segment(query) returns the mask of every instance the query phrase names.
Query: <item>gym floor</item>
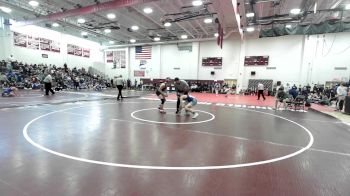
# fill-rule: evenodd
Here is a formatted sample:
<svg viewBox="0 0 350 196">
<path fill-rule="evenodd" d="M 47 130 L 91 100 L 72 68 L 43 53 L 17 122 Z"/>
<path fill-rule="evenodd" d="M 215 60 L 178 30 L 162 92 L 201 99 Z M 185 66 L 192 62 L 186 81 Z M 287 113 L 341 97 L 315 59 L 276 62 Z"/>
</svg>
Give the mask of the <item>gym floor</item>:
<svg viewBox="0 0 350 196">
<path fill-rule="evenodd" d="M 5 196 L 76 195 L 92 196 L 137 195 L 157 196 L 218 195 L 257 195 L 261 196 L 302 195 L 350 195 L 350 131 L 349 126 L 332 117 L 313 110 L 305 112 L 287 111 L 275 111 L 268 108 L 252 107 L 239 107 L 233 104 L 200 103 L 196 107 L 200 116 L 195 120 L 183 113 L 180 117 L 175 115 L 175 102 L 166 102 L 167 114 L 160 114 L 156 108 L 160 104 L 146 95 L 143 99 L 137 98 L 138 92 L 125 92 L 130 98 L 117 102 L 115 98 L 116 92 L 98 93 L 89 93 L 59 92 L 52 96 L 42 96 L 42 92 L 27 91 L 14 98 L 0 98 L 0 151 L 0 193 Z M 268 98 L 267 102 L 272 103 L 272 98 Z M 246 99 L 256 99 L 256 97 L 246 97 Z"/>
</svg>

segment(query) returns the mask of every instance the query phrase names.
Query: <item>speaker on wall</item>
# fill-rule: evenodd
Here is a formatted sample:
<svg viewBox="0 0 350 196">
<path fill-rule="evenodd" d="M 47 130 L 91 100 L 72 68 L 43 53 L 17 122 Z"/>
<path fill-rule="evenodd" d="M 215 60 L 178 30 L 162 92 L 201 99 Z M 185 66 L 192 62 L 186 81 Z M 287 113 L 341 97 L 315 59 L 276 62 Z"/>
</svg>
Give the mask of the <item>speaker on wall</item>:
<svg viewBox="0 0 350 196">
<path fill-rule="evenodd" d="M 213 71 L 211 71 L 211 75 L 215 75 L 215 72 Z"/>
<path fill-rule="evenodd" d="M 256 72 L 255 71 L 251 71 L 251 76 L 255 76 L 256 74 Z"/>
</svg>

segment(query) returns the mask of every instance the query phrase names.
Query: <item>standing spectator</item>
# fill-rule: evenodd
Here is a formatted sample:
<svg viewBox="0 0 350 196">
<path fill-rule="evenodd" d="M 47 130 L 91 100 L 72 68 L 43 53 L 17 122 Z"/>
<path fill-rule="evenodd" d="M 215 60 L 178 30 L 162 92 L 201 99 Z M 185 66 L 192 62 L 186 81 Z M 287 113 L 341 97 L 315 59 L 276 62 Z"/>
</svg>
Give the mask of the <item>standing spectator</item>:
<svg viewBox="0 0 350 196">
<path fill-rule="evenodd" d="M 261 83 L 259 83 L 257 89 L 258 87 L 258 99 L 256 100 L 260 100 L 260 95 L 262 95 L 262 96 L 265 101 L 264 92 L 264 85 Z"/>
<path fill-rule="evenodd" d="M 131 88 L 131 80 L 129 79 L 127 79 L 127 89 L 130 90 Z"/>
<path fill-rule="evenodd" d="M 118 76 L 120 77 L 117 77 L 116 81 L 116 85 L 118 90 L 118 95 L 117 100 L 121 100 L 119 99 L 123 100 L 122 92 L 123 86 L 123 82 L 122 75 Z"/>
<path fill-rule="evenodd" d="M 174 79 L 175 83 L 176 84 L 174 84 L 177 95 L 177 105 L 176 109 L 177 107 L 176 114 L 178 114 L 179 115 L 181 111 L 179 110 L 180 106 L 180 97 L 183 95 L 188 95 L 188 93 L 190 89 L 189 85 L 188 84 L 185 80 L 181 80 L 177 77 Z"/>
<path fill-rule="evenodd" d="M 80 80 L 78 76 L 74 78 L 73 77 L 74 86 L 75 90 L 78 90 L 80 82 Z"/>
<path fill-rule="evenodd" d="M 114 83 L 113 79 L 110 80 L 111 83 L 111 87 L 114 88 Z"/>
<path fill-rule="evenodd" d="M 52 89 L 52 77 L 49 73 L 45 78 L 44 80 L 45 94 L 48 95 L 49 95 L 49 91 L 54 95 L 55 93 Z"/>
<path fill-rule="evenodd" d="M 220 89 L 220 85 L 217 81 L 214 85 L 214 88 L 216 96 L 218 96 L 218 94 Z"/>
<path fill-rule="evenodd" d="M 342 111 L 345 99 L 345 98 L 347 95 L 347 87 L 345 87 L 343 83 L 337 88 L 338 101 L 337 105 L 337 109 L 338 111 Z"/>
</svg>

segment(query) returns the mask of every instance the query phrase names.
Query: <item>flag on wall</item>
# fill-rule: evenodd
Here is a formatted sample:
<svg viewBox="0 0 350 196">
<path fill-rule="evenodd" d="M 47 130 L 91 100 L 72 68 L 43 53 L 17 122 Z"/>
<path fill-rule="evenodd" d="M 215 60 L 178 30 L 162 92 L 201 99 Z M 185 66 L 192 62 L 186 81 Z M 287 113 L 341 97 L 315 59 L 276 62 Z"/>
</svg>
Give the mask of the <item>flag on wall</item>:
<svg viewBox="0 0 350 196">
<path fill-rule="evenodd" d="M 136 46 L 135 49 L 135 59 L 142 60 L 147 59 L 151 59 L 152 47 L 153 46 Z"/>
</svg>

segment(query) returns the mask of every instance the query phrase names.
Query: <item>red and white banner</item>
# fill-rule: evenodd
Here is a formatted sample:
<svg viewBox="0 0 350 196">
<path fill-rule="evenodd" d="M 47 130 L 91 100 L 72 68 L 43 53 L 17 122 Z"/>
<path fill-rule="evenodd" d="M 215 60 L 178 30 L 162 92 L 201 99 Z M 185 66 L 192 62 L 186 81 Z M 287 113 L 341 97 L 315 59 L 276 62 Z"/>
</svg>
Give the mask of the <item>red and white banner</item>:
<svg viewBox="0 0 350 196">
<path fill-rule="evenodd" d="M 109 63 L 113 63 L 113 52 L 111 51 L 107 51 L 106 54 L 106 62 Z"/>
<path fill-rule="evenodd" d="M 52 52 L 56 52 L 60 53 L 60 43 L 55 41 L 51 41 L 50 47 Z"/>
<path fill-rule="evenodd" d="M 51 51 L 51 46 L 50 48 L 51 42 L 51 40 L 43 38 L 40 38 L 40 49 L 46 51 Z"/>
<path fill-rule="evenodd" d="M 32 36 L 15 32 L 14 33 L 14 44 L 15 46 L 24 47 L 31 49 L 47 51 L 58 52 L 59 54 L 60 50 L 60 43 L 56 41 L 53 41 L 49 39 Z"/>
<path fill-rule="evenodd" d="M 145 71 L 143 70 L 134 70 L 134 77 L 145 77 Z"/>
<path fill-rule="evenodd" d="M 113 63 L 113 68 L 126 68 L 127 61 L 126 60 L 126 50 L 118 50 L 114 51 L 106 51 L 105 54 L 106 63 Z"/>
<path fill-rule="evenodd" d="M 83 49 L 83 57 L 85 57 L 89 58 L 90 56 L 90 49 Z"/>
<path fill-rule="evenodd" d="M 82 51 L 84 49 L 78 46 L 75 46 L 74 55 L 77 56 L 82 56 Z"/>
<path fill-rule="evenodd" d="M 68 44 L 67 45 L 67 54 L 74 55 L 75 53 L 74 54 L 75 46 L 74 45 Z"/>
<path fill-rule="evenodd" d="M 90 49 L 82 48 L 82 47 L 70 44 L 67 44 L 67 54 L 77 56 L 83 57 L 90 58 Z"/>
<path fill-rule="evenodd" d="M 14 33 L 14 45 L 16 46 L 23 47 L 27 47 L 27 35 L 15 32 Z"/>
</svg>

